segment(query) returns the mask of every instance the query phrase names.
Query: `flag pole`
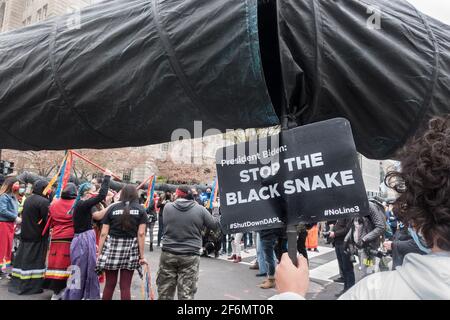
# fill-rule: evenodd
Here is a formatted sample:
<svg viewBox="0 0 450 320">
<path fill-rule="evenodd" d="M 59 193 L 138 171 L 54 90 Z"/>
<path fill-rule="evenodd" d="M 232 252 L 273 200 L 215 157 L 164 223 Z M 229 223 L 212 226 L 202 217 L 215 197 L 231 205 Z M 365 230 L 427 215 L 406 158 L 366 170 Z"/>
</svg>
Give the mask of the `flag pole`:
<svg viewBox="0 0 450 320">
<path fill-rule="evenodd" d="M 71 153 L 81 159 L 87 162 L 97 168 L 103 172 L 107 171 L 106 170 L 106 169 L 95 163 L 78 153 L 72 150 L 70 150 Z M 111 176 L 120 181 L 122 180 L 121 178 L 116 175 L 112 173 L 111 172 Z"/>
</svg>

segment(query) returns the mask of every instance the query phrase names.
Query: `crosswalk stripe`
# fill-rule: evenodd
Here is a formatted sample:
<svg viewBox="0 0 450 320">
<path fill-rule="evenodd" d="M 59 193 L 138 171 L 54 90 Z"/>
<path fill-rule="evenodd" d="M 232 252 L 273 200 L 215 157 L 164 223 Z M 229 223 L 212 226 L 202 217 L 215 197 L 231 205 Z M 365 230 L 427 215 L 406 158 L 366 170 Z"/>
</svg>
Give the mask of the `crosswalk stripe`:
<svg viewBox="0 0 450 320">
<path fill-rule="evenodd" d="M 321 265 L 315 268 L 310 270 L 310 278 L 321 280 L 329 282 L 332 282 L 331 278 L 335 276 L 339 275 L 339 268 L 337 259 L 334 259 L 327 263 Z"/>
</svg>

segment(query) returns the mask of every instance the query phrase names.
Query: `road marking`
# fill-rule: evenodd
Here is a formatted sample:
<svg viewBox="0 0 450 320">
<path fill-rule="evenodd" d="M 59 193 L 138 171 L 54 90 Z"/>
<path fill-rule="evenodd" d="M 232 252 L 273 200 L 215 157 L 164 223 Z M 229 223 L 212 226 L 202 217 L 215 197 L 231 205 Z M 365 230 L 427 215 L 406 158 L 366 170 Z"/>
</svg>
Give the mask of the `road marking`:
<svg viewBox="0 0 450 320">
<path fill-rule="evenodd" d="M 224 298 L 225 297 L 235 300 L 242 300 L 241 298 L 228 294 L 224 294 Z"/>
<path fill-rule="evenodd" d="M 339 275 L 339 268 L 337 259 L 335 259 L 331 261 L 322 265 L 311 270 L 309 274 L 311 279 L 312 278 L 317 279 L 329 282 L 333 282 L 334 281 L 329 279 L 331 278 L 338 275 Z"/>
</svg>

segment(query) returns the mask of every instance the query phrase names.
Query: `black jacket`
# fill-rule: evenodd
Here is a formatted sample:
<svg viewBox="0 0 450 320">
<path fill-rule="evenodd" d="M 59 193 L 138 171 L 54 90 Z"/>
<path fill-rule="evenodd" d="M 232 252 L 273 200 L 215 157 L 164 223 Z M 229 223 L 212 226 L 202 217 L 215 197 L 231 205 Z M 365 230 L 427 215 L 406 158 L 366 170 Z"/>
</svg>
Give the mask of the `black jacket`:
<svg viewBox="0 0 450 320">
<path fill-rule="evenodd" d="M 271 229 L 261 230 L 260 233 L 261 240 L 275 240 L 286 235 L 286 229 L 282 227 L 283 228 L 275 228 Z"/>
<path fill-rule="evenodd" d="M 338 219 L 334 226 L 333 231 L 335 235 L 334 240 L 333 239 L 334 244 L 340 243 L 344 243 L 343 242 L 346 236 L 350 229 L 351 225 L 352 219 L 349 218 L 345 219 Z"/>
<path fill-rule="evenodd" d="M 157 214 L 155 210 L 154 201 L 155 200 L 152 200 L 149 205 L 146 209 L 147 219 L 147 223 L 150 224 L 155 223 L 157 220 Z"/>
<path fill-rule="evenodd" d="M 42 233 L 46 224 L 48 215 L 48 211 L 50 203 L 49 199 L 43 196 L 42 193 L 48 183 L 42 180 L 38 180 L 33 187 L 33 194 L 26 199 L 24 205 L 22 213 L 21 238 L 22 241 L 31 242 L 38 242 L 43 240 Z"/>
<path fill-rule="evenodd" d="M 105 176 L 102 183 L 101 187 L 97 195 L 87 200 L 80 200 L 76 205 L 73 211 L 74 230 L 76 234 L 82 233 L 86 231 L 92 230 L 92 208 L 98 204 L 105 200 L 108 193 L 110 180 L 110 176 Z"/>
<path fill-rule="evenodd" d="M 398 228 L 394 236 L 392 243 L 392 254 L 393 264 L 392 268 L 394 269 L 399 266 L 403 265 L 403 260 L 406 254 L 413 253 L 424 254 L 419 248 L 409 233 L 407 228 Z"/>
<path fill-rule="evenodd" d="M 350 229 L 346 236 L 344 240 L 346 244 L 354 244 L 360 248 L 369 248 L 375 250 L 379 248 L 381 242 L 381 238 L 384 234 L 386 229 L 386 225 L 384 211 L 379 205 L 371 201 L 369 203 L 369 214 L 368 216 L 353 218 Z M 355 228 L 354 223 L 355 219 L 362 223 L 361 238 L 359 243 L 355 243 L 353 235 Z"/>
</svg>

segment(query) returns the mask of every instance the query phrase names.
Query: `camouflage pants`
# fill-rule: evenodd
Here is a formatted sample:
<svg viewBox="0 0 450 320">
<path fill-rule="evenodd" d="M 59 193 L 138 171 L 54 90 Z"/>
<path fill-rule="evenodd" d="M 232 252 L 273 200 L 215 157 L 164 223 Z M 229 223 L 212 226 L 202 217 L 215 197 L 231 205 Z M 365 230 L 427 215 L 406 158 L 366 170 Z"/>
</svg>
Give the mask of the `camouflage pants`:
<svg viewBox="0 0 450 320">
<path fill-rule="evenodd" d="M 177 288 L 178 300 L 193 300 L 194 296 L 197 291 L 197 285 L 199 270 L 200 256 L 186 255 L 176 255 L 162 251 L 160 258 L 160 263 L 156 281 L 158 292 L 158 300 L 174 300 L 175 290 Z"/>
</svg>

